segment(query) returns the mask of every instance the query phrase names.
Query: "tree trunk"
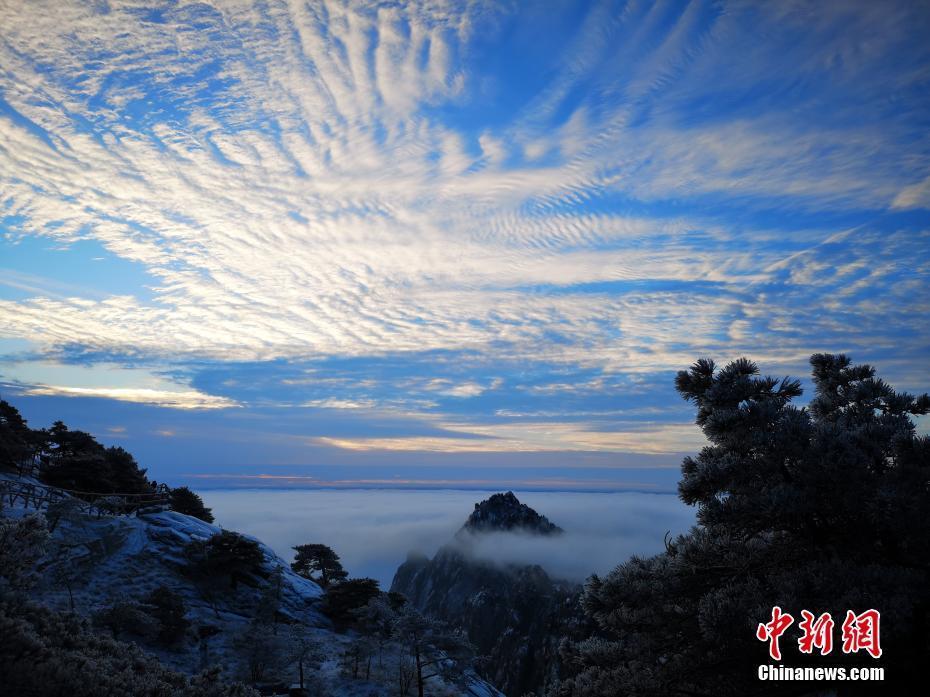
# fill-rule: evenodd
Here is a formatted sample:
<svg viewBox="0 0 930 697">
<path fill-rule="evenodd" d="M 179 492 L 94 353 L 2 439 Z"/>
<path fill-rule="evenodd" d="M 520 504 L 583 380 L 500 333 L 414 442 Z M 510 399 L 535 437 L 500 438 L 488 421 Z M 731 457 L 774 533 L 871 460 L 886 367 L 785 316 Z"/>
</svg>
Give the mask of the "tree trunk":
<svg viewBox="0 0 930 697">
<path fill-rule="evenodd" d="M 415 651 L 416 669 L 417 677 L 418 697 L 424 697 L 424 684 L 420 651 L 419 646 L 416 646 Z"/>
</svg>

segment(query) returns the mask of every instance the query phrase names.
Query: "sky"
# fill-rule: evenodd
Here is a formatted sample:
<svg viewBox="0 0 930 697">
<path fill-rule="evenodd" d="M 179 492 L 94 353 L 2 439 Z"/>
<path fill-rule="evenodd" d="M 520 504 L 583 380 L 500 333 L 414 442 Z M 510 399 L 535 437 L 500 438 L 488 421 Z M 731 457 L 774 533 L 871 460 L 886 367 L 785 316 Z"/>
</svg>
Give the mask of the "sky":
<svg viewBox="0 0 930 697">
<path fill-rule="evenodd" d="M 681 457 L 704 444 L 691 407 L 674 393 L 673 376 L 701 356 L 723 363 L 747 355 L 767 374 L 807 377 L 813 352 L 843 352 L 871 364 L 899 390 L 930 390 L 930 5 L 917 2 L 442 2 L 163 2 L 0 0 L 0 396 L 14 403 L 36 428 L 58 419 L 131 451 L 156 479 L 209 486 L 389 486 L 672 491 Z"/>
</svg>

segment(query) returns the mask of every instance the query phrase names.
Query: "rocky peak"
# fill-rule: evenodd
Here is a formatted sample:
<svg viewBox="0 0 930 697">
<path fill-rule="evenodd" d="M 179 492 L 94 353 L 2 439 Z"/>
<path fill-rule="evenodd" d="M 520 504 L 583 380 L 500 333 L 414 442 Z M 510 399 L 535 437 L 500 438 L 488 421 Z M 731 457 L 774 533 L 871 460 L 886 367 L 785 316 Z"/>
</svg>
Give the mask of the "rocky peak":
<svg viewBox="0 0 930 697">
<path fill-rule="evenodd" d="M 494 494 L 484 501 L 475 504 L 475 508 L 459 532 L 483 532 L 519 530 L 546 535 L 563 533 L 562 529 L 528 506 L 520 502 L 512 491 Z"/>
<path fill-rule="evenodd" d="M 415 555 L 398 568 L 390 590 L 401 593 L 420 611 L 465 631 L 479 654 L 487 659 L 482 665 L 481 674 L 508 695 L 543 694 L 558 674 L 560 662 L 560 643 L 565 635 L 572 639 L 590 635 L 573 630 L 585 619 L 579 603 L 581 586 L 552 580 L 541 566 L 496 563 L 475 554 L 479 533 L 510 531 L 549 536 L 563 533 L 562 529 L 520 501 L 510 491 L 496 494 L 475 505 L 474 510 L 451 543 L 443 546 L 430 561 Z"/>
</svg>

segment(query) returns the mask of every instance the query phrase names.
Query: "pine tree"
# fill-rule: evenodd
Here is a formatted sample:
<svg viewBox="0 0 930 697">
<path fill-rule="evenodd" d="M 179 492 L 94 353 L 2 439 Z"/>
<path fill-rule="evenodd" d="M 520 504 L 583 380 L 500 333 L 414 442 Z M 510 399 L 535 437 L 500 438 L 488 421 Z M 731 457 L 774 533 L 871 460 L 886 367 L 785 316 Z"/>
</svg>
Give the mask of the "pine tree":
<svg viewBox="0 0 930 697">
<path fill-rule="evenodd" d="M 49 537 L 48 527 L 43 515 L 29 515 L 16 519 L 0 518 L 0 600 L 17 596 L 31 587 L 37 580 L 35 565 L 45 552 Z"/>
<path fill-rule="evenodd" d="M 170 502 L 171 510 L 187 515 L 195 517 L 208 523 L 214 523 L 214 517 L 211 509 L 205 506 L 202 498 L 188 487 L 184 486 L 170 489 Z"/>
<path fill-rule="evenodd" d="M 258 621 L 253 621 L 233 638 L 233 645 L 240 657 L 243 670 L 242 677 L 253 683 L 277 679 L 286 666 L 288 657 L 288 644 L 286 638 L 274 631 L 271 625 Z"/>
<path fill-rule="evenodd" d="M 447 682 L 458 682 L 464 679 L 465 671 L 474 655 L 474 649 L 464 634 L 450 629 L 443 624 L 421 614 L 410 606 L 405 606 L 398 614 L 394 622 L 393 635 L 399 641 L 402 648 L 412 660 L 418 697 L 424 697 L 427 682 L 433 678 L 438 677 Z M 404 663 L 402 656 L 400 663 L 401 668 Z"/>
<path fill-rule="evenodd" d="M 238 533 L 224 530 L 203 541 L 195 540 L 188 544 L 185 550 L 189 563 L 189 569 L 195 577 L 211 580 L 217 577 L 226 577 L 229 581 L 229 586 L 234 589 L 240 581 L 249 581 L 260 571 L 265 559 L 258 543 Z"/>
<path fill-rule="evenodd" d="M 394 623 L 397 618 L 397 614 L 403 604 L 399 602 L 395 607 L 391 601 L 390 595 L 398 596 L 399 594 L 387 593 L 370 599 L 367 604 L 352 611 L 353 616 L 360 631 L 374 639 L 378 652 L 378 667 L 382 669 L 384 648 L 393 636 Z"/>
<path fill-rule="evenodd" d="M 91 435 L 85 432 L 70 430 L 62 421 L 56 421 L 45 435 L 45 441 L 42 446 L 42 456 L 41 479 L 46 483 L 62 488 L 99 494 L 120 493 L 152 493 L 151 485 L 145 476 L 146 470 L 140 468 L 132 455 L 121 447 L 104 447 Z"/>
<path fill-rule="evenodd" d="M 356 619 L 356 611 L 368 604 L 370 600 L 381 595 L 378 581 L 370 578 L 347 579 L 340 583 L 331 585 L 327 588 L 323 600 L 322 609 L 337 625 L 346 626 Z"/>
<path fill-rule="evenodd" d="M 287 660 L 297 666 L 298 684 L 302 691 L 307 681 L 306 668 L 312 668 L 318 671 L 325 657 L 325 653 L 319 641 L 307 633 L 306 629 L 298 625 L 292 625 L 287 640 L 287 650 L 286 654 Z"/>
<path fill-rule="evenodd" d="M 818 354 L 811 357 L 815 395 L 807 409 L 791 404 L 802 392 L 797 380 L 760 377 L 755 364 L 742 358 L 717 371 L 712 361 L 702 360 L 676 376 L 677 391 L 697 406 L 697 422 L 710 442 L 697 456 L 684 459 L 679 494 L 684 502 L 697 506 L 697 525 L 689 534 L 667 541 L 667 552 L 648 558 L 631 558 L 604 578 L 591 577 L 584 596 L 585 609 L 598 623 L 601 633 L 576 647 L 577 675 L 563 682 L 557 693 L 577 697 L 617 695 L 759 695 L 771 687 L 758 679 L 754 669 L 768 658 L 766 647 L 755 638 L 756 624 L 767 621 L 775 604 L 799 619 L 801 609 L 838 614 L 877 607 L 882 613 L 882 658 L 869 664 L 886 666 L 886 682 L 915 679 L 930 648 L 930 440 L 916 434 L 912 417 L 930 412 L 930 397 L 896 392 L 877 377 L 871 366 L 853 366 L 847 356 Z M 781 647 L 788 665 L 824 665 L 821 656 L 798 653 L 796 641 L 784 640 Z M 862 666 L 863 657 L 834 651 L 830 661 Z M 854 683 L 837 683 L 838 694 L 858 694 Z M 783 694 L 804 694 L 806 686 L 782 684 Z"/>
<path fill-rule="evenodd" d="M 16 471 L 21 474 L 25 473 L 32 465 L 41 440 L 41 433 L 30 429 L 18 410 L 12 404 L 0 399 L 0 470 Z"/>
<path fill-rule="evenodd" d="M 330 585 L 346 579 L 348 575 L 342 566 L 338 555 L 327 545 L 316 543 L 295 546 L 293 549 L 296 551 L 295 560 L 291 565 L 292 569 L 298 574 L 316 582 L 324 589 Z M 314 574 L 319 571 L 319 575 Z"/>
<path fill-rule="evenodd" d="M 145 597 L 145 606 L 148 613 L 157 622 L 157 640 L 164 646 L 173 646 L 179 643 L 189 628 L 190 622 L 186 617 L 186 608 L 182 596 L 167 587 L 162 585 L 155 588 Z"/>
</svg>

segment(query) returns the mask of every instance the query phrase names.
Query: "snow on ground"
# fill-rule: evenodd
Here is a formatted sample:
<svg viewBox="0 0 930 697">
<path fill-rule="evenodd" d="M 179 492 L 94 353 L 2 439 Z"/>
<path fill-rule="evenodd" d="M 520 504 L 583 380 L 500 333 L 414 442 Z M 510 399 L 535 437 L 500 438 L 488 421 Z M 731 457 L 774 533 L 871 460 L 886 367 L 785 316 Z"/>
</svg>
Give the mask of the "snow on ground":
<svg viewBox="0 0 930 697">
<path fill-rule="evenodd" d="M 224 587 L 211 604 L 202 590 L 185 571 L 187 564 L 184 549 L 192 540 L 204 540 L 223 530 L 219 527 L 173 511 L 130 516 L 94 516 L 72 511 L 55 525 L 46 557 L 42 563 L 43 581 L 33 594 L 33 600 L 64 611 L 73 604 L 76 611 L 87 616 L 119 601 L 138 601 L 162 585 L 182 596 L 192 628 L 186 644 L 175 651 L 145 647 L 169 667 L 191 673 L 213 664 L 223 665 L 231 678 L 244 678 L 233 643 L 236 637 L 248 632 L 261 592 L 259 585 L 238 584 L 235 590 Z M 305 670 L 308 680 L 319 693 L 342 697 L 388 697 L 396 694 L 395 681 L 387 657 L 383 666 L 374 666 L 370 680 L 347 678 L 341 659 L 356 635 L 336 633 L 320 609 L 323 592 L 317 584 L 292 572 L 290 565 L 259 540 L 255 540 L 263 553 L 265 573 L 280 567 L 282 579 L 279 613 L 292 627 L 300 626 L 305 636 L 311 636 L 325 656 L 319 670 Z M 429 694 L 438 697 L 502 697 L 501 693 L 476 676 L 470 674 L 465 692 L 450 685 L 432 684 Z M 36 513 L 17 501 L 13 506 L 4 501 L 0 515 L 15 518 Z M 0 478 L 32 483 L 38 482 L 0 473 Z M 209 633 L 206 640 L 197 637 Z"/>
</svg>

